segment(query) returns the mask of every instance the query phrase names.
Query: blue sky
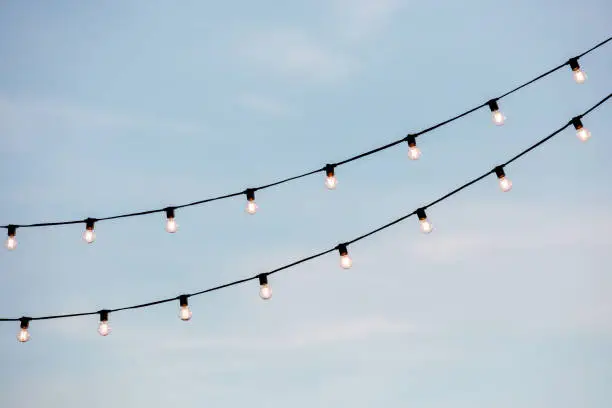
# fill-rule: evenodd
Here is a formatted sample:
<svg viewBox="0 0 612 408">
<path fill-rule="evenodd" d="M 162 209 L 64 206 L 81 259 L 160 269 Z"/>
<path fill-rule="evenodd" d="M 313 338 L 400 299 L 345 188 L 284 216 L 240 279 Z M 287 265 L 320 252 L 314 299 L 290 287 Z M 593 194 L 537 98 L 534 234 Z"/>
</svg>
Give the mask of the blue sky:
<svg viewBox="0 0 612 408">
<path fill-rule="evenodd" d="M 609 181 L 612 119 L 610 102 L 584 120 L 594 137 L 581 144 L 571 129 L 505 170 L 515 185 L 510 193 L 501 193 L 493 176 L 427 211 L 436 231 L 425 237 L 413 219 L 350 247 L 354 267 L 345 272 L 334 253 L 272 277 L 273 299 L 260 301 L 256 282 L 190 300 L 194 319 L 183 324 L 175 304 L 111 315 L 112 335 L 98 336 L 96 317 L 31 323 L 32 341 L 18 345 L 16 323 L 0 323 L 0 406 L 48 407 L 167 406 L 262 407 L 444 407 L 601 408 L 610 406 L 612 371 L 611 185 Z M 417 131 L 502 93 L 610 36 L 611 5 L 607 1 L 407 2 L 392 0 L 330 0 L 296 3 L 283 2 L 109 1 L 102 7 L 91 2 L 61 1 L 1 2 L 0 7 L 0 80 L 1 224 L 95 217 L 177 204 L 237 190 L 313 169 Z M 258 214 L 245 215 L 243 197 L 177 212 L 178 234 L 167 234 L 162 214 L 97 224 L 95 244 L 82 243 L 82 225 L 18 231 L 19 249 L 0 252 L 0 315 L 7 317 L 85 311 L 124 306 L 193 291 L 259 273 L 345 241 L 412 210 L 502 162 L 588 108 L 612 91 L 612 44 L 580 60 L 590 79 L 577 86 L 566 68 L 500 102 L 508 122 L 502 127 L 493 126 L 487 109 L 417 139 L 424 156 L 411 163 L 403 145 L 337 169 L 338 190 L 326 191 L 321 174 L 257 194 Z"/>
</svg>

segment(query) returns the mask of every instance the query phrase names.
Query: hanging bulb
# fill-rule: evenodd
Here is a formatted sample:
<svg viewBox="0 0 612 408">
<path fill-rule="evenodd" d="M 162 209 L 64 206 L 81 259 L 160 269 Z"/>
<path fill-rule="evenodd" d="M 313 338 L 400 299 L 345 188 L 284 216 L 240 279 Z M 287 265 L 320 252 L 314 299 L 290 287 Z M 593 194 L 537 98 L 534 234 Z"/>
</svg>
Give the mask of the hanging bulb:
<svg viewBox="0 0 612 408">
<path fill-rule="evenodd" d="M 406 138 L 409 147 L 408 152 L 408 157 L 412 160 L 417 160 L 419 159 L 421 155 L 421 151 L 420 150 L 416 145 L 416 143 L 415 136 L 409 134 Z"/>
<path fill-rule="evenodd" d="M 494 171 L 498 178 L 500 187 L 503 192 L 507 192 L 511 190 L 512 186 L 512 182 L 505 175 L 505 173 L 502 166 L 497 166 L 494 170 Z"/>
<path fill-rule="evenodd" d="M 102 310 L 99 312 L 100 316 L 100 321 L 98 329 L 98 333 L 102 336 L 106 336 L 111 333 L 111 329 L 108 322 L 109 318 L 109 311 L 107 310 Z"/>
<path fill-rule="evenodd" d="M 352 260 L 349 255 L 348 252 L 347 245 L 345 244 L 339 244 L 337 248 L 338 248 L 340 255 L 340 264 L 343 269 L 347 269 L 351 268 L 352 264 Z"/>
<path fill-rule="evenodd" d="M 169 207 L 165 209 L 167 217 L 166 227 L 165 228 L 168 233 L 173 233 L 177 232 L 178 228 L 178 226 L 176 222 L 174 213 L 175 209 L 173 207 Z"/>
<path fill-rule="evenodd" d="M 577 132 L 576 134 L 579 139 L 583 142 L 585 142 L 590 139 L 591 135 L 590 131 L 584 127 L 583 126 L 582 122 L 580 117 L 576 117 L 572 118 L 572 123 L 575 128 Z"/>
<path fill-rule="evenodd" d="M 427 219 L 426 213 L 424 208 L 421 208 L 417 209 L 416 214 L 419 220 L 420 226 L 421 231 L 427 234 L 433 231 L 433 226 L 431 222 Z"/>
<path fill-rule="evenodd" d="M 260 296 L 263 300 L 267 300 L 271 298 L 272 296 L 272 290 L 268 283 L 267 276 L 267 274 L 260 274 L 259 276 L 260 290 L 259 294 Z"/>
<path fill-rule="evenodd" d="M 188 296 L 186 295 L 180 295 L 179 298 L 179 302 L 180 306 L 179 315 L 180 319 L 184 321 L 188 321 L 192 318 L 192 313 L 188 305 Z"/>
<path fill-rule="evenodd" d="M 488 102 L 488 105 L 492 113 L 492 117 L 493 123 L 499 126 L 503 125 L 505 121 L 505 117 L 499 109 L 498 105 L 497 100 L 493 99 Z"/>
<path fill-rule="evenodd" d="M 255 214 L 258 208 L 257 204 L 255 202 L 255 190 L 253 189 L 247 189 L 246 191 L 247 201 L 246 212 L 250 214 Z"/>
<path fill-rule="evenodd" d="M 325 182 L 326 187 L 331 190 L 335 189 L 337 185 L 337 179 L 336 179 L 334 170 L 335 166 L 331 164 L 327 164 L 325 167 L 326 175 L 327 176 Z"/>
<path fill-rule="evenodd" d="M 8 250 L 12 250 L 16 249 L 17 245 L 17 241 L 15 236 L 17 227 L 14 225 L 8 225 L 7 229 L 8 231 L 8 237 L 6 241 L 5 245 Z"/>
<path fill-rule="evenodd" d="M 86 229 L 83 235 L 83 239 L 88 243 L 92 243 L 96 240 L 96 235 L 94 231 L 94 224 L 96 220 L 91 218 L 87 218 L 85 221 L 86 225 Z"/>
<path fill-rule="evenodd" d="M 573 72 L 573 76 L 576 83 L 581 84 L 585 82 L 587 80 L 587 76 L 585 72 L 580 68 L 577 57 L 573 58 L 572 58 L 568 61 L 571 68 Z"/>
<path fill-rule="evenodd" d="M 29 339 L 30 341 L 30 335 L 28 329 L 31 318 L 26 317 L 22 317 L 21 319 L 20 317 L 20 331 L 17 336 L 18 341 L 23 343 L 28 341 Z"/>
</svg>

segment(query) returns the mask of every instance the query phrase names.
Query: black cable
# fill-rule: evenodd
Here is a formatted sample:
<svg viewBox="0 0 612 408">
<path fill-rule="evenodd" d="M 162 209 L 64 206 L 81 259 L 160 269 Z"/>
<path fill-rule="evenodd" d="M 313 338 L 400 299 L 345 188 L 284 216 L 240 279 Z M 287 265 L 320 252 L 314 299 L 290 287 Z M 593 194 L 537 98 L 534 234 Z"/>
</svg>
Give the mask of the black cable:
<svg viewBox="0 0 612 408">
<path fill-rule="evenodd" d="M 356 155 L 332 165 L 335 167 L 357 160 L 394 146 L 403 142 L 407 141 L 407 136 L 368 151 Z M 488 101 L 484 103 L 444 121 L 410 135 L 416 137 L 432 131 L 440 127 L 455 121 L 488 105 Z M 569 59 L 568 61 L 524 83 L 492 100 L 499 100 L 553 73 L 569 64 Z M 127 213 L 118 215 L 99 218 L 92 218 L 97 222 L 164 212 L 168 206 L 164 208 Z M 223 199 L 225 199 L 245 194 L 248 189 L 234 193 L 227 194 L 216 197 L 205 199 L 171 207 L 176 209 L 199 205 Z M 254 191 L 265 189 L 282 184 L 304 177 L 312 175 L 325 170 L 325 167 L 291 177 L 250 189 Z M 33 224 L 13 224 L 16 228 L 37 227 L 77 224 L 87 222 L 84 218 L 83 220 L 78 220 L 54 222 L 45 222 Z M 579 58 L 591 52 L 612 40 L 612 36 L 579 55 L 574 58 Z M 0 228 L 8 228 L 10 225 L 2 225 Z"/>
<path fill-rule="evenodd" d="M 290 268 L 297 265 L 319 257 L 323 256 L 336 250 L 342 245 L 347 246 L 388 228 L 416 214 L 415 210 L 369 232 L 335 247 L 306 257 L 264 273 L 264 275 L 270 275 Z M 482 174 L 421 208 L 426 209 L 435 205 L 445 200 L 472 185 L 480 181 L 489 175 L 495 173 L 495 169 Z M 504 163 L 502 167 L 518 159 L 554 137 L 571 124 L 571 121 L 539 141 Z M 258 279 L 260 274 L 186 295 L 190 297 L 196 296 L 215 291 Z M 116 312 L 126 310 L 142 308 L 174 301 L 179 300 L 180 296 L 150 302 L 136 305 L 113 309 L 109 309 L 109 312 Z M 46 320 L 91 315 L 98 314 L 100 311 L 92 312 L 58 315 L 30 318 L 32 320 Z M 612 97 L 611 93 L 578 117 L 583 117 L 595 110 L 605 102 Z M 21 318 L 0 318 L 0 321 L 19 321 Z"/>
</svg>

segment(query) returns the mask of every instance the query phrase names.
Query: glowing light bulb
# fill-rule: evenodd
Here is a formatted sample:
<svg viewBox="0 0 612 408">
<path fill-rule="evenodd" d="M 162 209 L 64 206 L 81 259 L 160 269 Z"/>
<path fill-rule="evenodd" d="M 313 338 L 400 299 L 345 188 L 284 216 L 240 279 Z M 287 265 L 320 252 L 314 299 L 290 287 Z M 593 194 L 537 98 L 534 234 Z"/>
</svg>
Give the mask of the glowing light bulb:
<svg viewBox="0 0 612 408">
<path fill-rule="evenodd" d="M 512 186 L 512 182 L 505 175 L 505 173 L 502 166 L 497 166 L 494 170 L 498 178 L 500 187 L 503 192 L 507 192 L 511 190 Z"/>
<path fill-rule="evenodd" d="M 348 269 L 352 267 L 352 260 L 349 255 L 348 252 L 347 245 L 345 244 L 340 244 L 339 243 L 338 248 L 340 255 L 340 266 L 344 269 Z"/>
<path fill-rule="evenodd" d="M 420 228 L 422 232 L 427 234 L 432 232 L 433 228 L 433 227 L 432 223 L 428 220 L 425 211 L 426 210 L 422 208 L 418 208 L 416 213 L 419 220 Z"/>
<path fill-rule="evenodd" d="M 582 124 L 580 117 L 576 117 L 572 119 L 572 123 L 574 126 L 577 132 L 576 133 L 577 137 L 583 142 L 585 142 L 589 140 L 591 136 L 591 133 Z"/>
<path fill-rule="evenodd" d="M 98 328 L 98 333 L 102 336 L 106 336 L 111 333 L 111 329 L 108 322 L 109 318 L 109 311 L 107 310 L 103 310 L 99 312 L 100 316 L 100 320 Z"/>
<path fill-rule="evenodd" d="M 267 274 L 260 274 L 259 277 L 260 288 L 259 295 L 263 300 L 267 300 L 271 298 L 272 296 L 272 290 L 268 282 L 267 278 Z"/>
<path fill-rule="evenodd" d="M 188 296 L 186 295 L 182 295 L 180 296 L 179 297 L 179 301 L 180 305 L 179 314 L 180 319 L 184 321 L 189 321 L 192 317 L 192 313 L 188 305 Z"/>
<path fill-rule="evenodd" d="M 570 68 L 572 69 L 573 73 L 573 77 L 576 83 L 580 84 L 584 83 L 587 79 L 587 76 L 585 72 L 581 69 L 579 64 L 578 62 L 578 58 L 571 58 L 569 61 Z"/>
<path fill-rule="evenodd" d="M 16 234 L 16 228 L 18 228 L 14 225 L 8 225 L 8 237 L 6 241 L 5 245 L 8 250 L 12 250 L 16 249 L 17 245 L 17 240 L 15 236 Z"/>
<path fill-rule="evenodd" d="M 86 224 L 86 229 L 84 233 L 83 234 L 83 239 L 88 243 L 92 243 L 96 240 L 96 235 L 94 231 L 94 226 L 95 220 L 91 218 L 89 218 L 85 220 Z"/>
<path fill-rule="evenodd" d="M 30 318 L 28 318 L 24 317 L 20 319 L 20 330 L 17 336 L 18 341 L 24 343 L 22 342 L 26 342 L 30 340 L 30 334 L 28 330 Z"/>
<path fill-rule="evenodd" d="M 409 147 L 408 151 L 408 155 L 409 159 L 413 160 L 417 160 L 421 157 L 421 153 L 420 149 L 416 146 L 416 143 L 415 136 L 409 134 L 406 138 Z"/>
<path fill-rule="evenodd" d="M 255 190 L 251 189 L 247 189 L 246 192 L 247 197 L 247 201 L 246 212 L 250 214 L 255 214 L 257 211 L 258 207 L 256 203 L 255 202 Z"/>
<path fill-rule="evenodd" d="M 325 184 L 328 189 L 335 189 L 337 185 L 337 181 L 334 170 L 335 166 L 331 164 L 327 164 L 325 168 L 326 173 L 326 177 Z"/>
<path fill-rule="evenodd" d="M 167 219 L 166 226 L 165 228 L 167 232 L 172 233 L 173 233 L 177 232 L 178 228 L 178 226 L 175 219 L 174 208 L 170 207 L 169 206 L 166 210 Z"/>
<path fill-rule="evenodd" d="M 498 104 L 496 100 L 491 100 L 487 103 L 492 113 L 492 117 L 493 123 L 499 126 L 503 125 L 506 119 L 502 112 L 499 109 L 499 108 Z"/>
</svg>

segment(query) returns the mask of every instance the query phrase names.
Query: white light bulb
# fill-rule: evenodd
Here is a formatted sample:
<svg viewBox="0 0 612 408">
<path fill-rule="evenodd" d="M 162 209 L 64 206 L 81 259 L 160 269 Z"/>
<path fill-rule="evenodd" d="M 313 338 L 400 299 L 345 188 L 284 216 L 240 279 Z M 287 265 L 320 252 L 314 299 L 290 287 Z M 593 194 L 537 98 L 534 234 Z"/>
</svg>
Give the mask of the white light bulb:
<svg viewBox="0 0 612 408">
<path fill-rule="evenodd" d="M 499 183 L 500 187 L 503 192 L 507 192 L 511 190 L 512 186 L 512 182 L 506 177 L 504 176 L 499 178 Z"/>
<path fill-rule="evenodd" d="M 335 189 L 337 185 L 337 180 L 334 174 L 330 176 L 327 176 L 326 179 L 325 184 L 328 189 Z"/>
<path fill-rule="evenodd" d="M 506 118 L 505 117 L 499 110 L 496 110 L 492 112 L 492 119 L 494 123 L 495 124 L 499 126 L 503 125 L 505 121 Z"/>
<path fill-rule="evenodd" d="M 192 313 L 189 307 L 190 306 L 184 305 L 180 307 L 179 316 L 181 320 L 185 321 L 189 321 L 192 317 Z"/>
<path fill-rule="evenodd" d="M 343 254 L 345 255 L 341 255 L 340 260 L 340 264 L 343 269 L 348 269 L 352 267 L 352 260 L 348 254 Z"/>
<path fill-rule="evenodd" d="M 27 342 L 29 339 L 30 341 L 30 335 L 28 329 L 24 328 L 21 328 L 19 334 L 18 332 L 17 338 L 19 342 Z"/>
<path fill-rule="evenodd" d="M 266 283 L 261 285 L 260 286 L 260 290 L 259 294 L 260 296 L 263 300 L 267 300 L 271 298 L 272 296 L 272 290 L 268 283 Z"/>
<path fill-rule="evenodd" d="M 433 231 L 433 226 L 431 222 L 426 218 L 425 219 L 421 219 L 419 220 L 420 226 L 420 228 L 422 232 L 427 234 Z"/>
<path fill-rule="evenodd" d="M 83 239 L 88 243 L 92 243 L 95 241 L 96 235 L 92 228 L 91 230 L 90 228 L 86 229 L 83 235 Z"/>
<path fill-rule="evenodd" d="M 17 241 L 15 236 L 9 236 L 6 241 L 5 245 L 8 250 L 12 250 L 16 249 L 17 245 Z"/>
<path fill-rule="evenodd" d="M 576 83 L 580 84 L 584 83 L 587 79 L 587 76 L 585 72 L 579 68 L 575 70 L 573 70 L 573 76 Z"/>
<path fill-rule="evenodd" d="M 576 134 L 579 139 L 583 142 L 585 142 L 589 140 L 591 136 L 591 132 L 587 129 L 583 127 L 579 128 L 581 129 L 578 129 Z"/>
<path fill-rule="evenodd" d="M 172 233 L 173 233 L 177 232 L 178 228 L 178 226 L 175 219 L 173 217 L 167 219 L 166 228 L 165 228 L 167 232 Z"/>
<path fill-rule="evenodd" d="M 408 152 L 408 157 L 412 160 L 417 160 L 421 157 L 421 153 L 420 149 L 416 146 L 410 146 Z"/>
<path fill-rule="evenodd" d="M 101 336 L 107 336 L 111 331 L 108 321 L 102 321 L 99 323 L 98 332 Z"/>
<path fill-rule="evenodd" d="M 247 202 L 246 211 L 247 213 L 251 214 L 255 214 L 257 211 L 258 207 L 254 200 L 250 200 Z"/>
</svg>

